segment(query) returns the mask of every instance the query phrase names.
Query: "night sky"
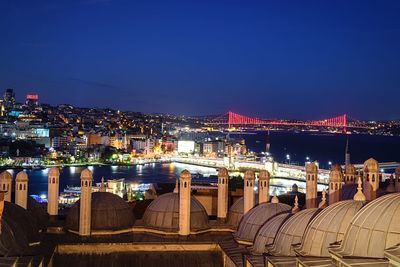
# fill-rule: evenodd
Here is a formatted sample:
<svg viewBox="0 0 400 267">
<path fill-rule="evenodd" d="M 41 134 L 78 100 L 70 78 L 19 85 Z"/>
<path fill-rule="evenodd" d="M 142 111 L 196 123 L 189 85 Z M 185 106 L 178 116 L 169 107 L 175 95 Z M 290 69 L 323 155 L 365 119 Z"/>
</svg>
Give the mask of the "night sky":
<svg viewBox="0 0 400 267">
<path fill-rule="evenodd" d="M 57 104 L 64 103 L 87 107 L 104 107 L 152 113 L 159 112 L 194 115 L 222 114 L 229 110 L 247 115 L 268 118 L 320 119 L 346 113 L 356 119 L 385 119 L 400 118 L 400 1 L 286 1 L 282 0 L 272 1 L 163 1 L 73 0 L 63 1 L 1 0 L 0 5 L 0 90 L 10 87 L 16 89 L 18 100 L 22 101 L 27 92 L 39 92 L 41 103 Z"/>
</svg>

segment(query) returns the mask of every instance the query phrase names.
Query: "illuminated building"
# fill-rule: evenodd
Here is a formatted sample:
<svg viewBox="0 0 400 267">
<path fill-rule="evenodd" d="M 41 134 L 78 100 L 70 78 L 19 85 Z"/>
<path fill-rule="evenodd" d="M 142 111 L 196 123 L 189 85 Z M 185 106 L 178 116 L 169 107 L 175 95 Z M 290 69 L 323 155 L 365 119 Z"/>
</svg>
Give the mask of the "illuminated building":
<svg viewBox="0 0 400 267">
<path fill-rule="evenodd" d="M 30 93 L 26 95 L 26 103 L 25 101 L 26 106 L 30 109 L 34 109 L 35 108 L 39 105 L 38 102 L 39 98 L 38 94 L 34 93 Z"/>
<path fill-rule="evenodd" d="M 10 111 L 14 106 L 16 102 L 15 98 L 15 94 L 13 89 L 9 88 L 8 90 L 7 88 L 4 94 L 4 100 L 3 98 L 4 103 L 4 107 L 6 111 Z"/>
</svg>

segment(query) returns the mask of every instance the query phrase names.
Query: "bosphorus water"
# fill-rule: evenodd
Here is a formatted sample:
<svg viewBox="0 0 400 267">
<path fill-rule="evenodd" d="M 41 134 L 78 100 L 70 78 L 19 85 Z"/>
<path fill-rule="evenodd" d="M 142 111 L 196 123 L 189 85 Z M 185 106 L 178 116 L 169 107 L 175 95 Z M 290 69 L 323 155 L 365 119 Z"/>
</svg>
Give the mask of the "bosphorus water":
<svg viewBox="0 0 400 267">
<path fill-rule="evenodd" d="M 328 162 L 343 164 L 346 138 L 349 137 L 351 160 L 354 163 L 361 163 L 370 157 L 375 157 L 379 162 L 400 161 L 400 137 L 359 135 L 349 135 L 302 133 L 270 132 L 269 139 L 271 147 L 270 151 L 275 159 L 280 162 L 284 162 L 289 153 L 291 162 L 300 165 L 304 164 L 306 157 L 320 162 L 321 167 L 328 168 Z M 100 182 L 101 178 L 110 179 L 114 179 L 125 178 L 126 181 L 134 181 L 140 183 L 175 183 L 175 180 L 183 169 L 187 169 L 194 174 L 203 174 L 205 177 L 196 181 L 203 181 L 216 182 L 215 178 L 206 178 L 210 175 L 216 175 L 217 171 L 213 168 L 209 168 L 177 163 L 154 163 L 145 165 L 127 166 L 88 166 L 93 172 L 94 182 Z M 29 177 L 29 193 L 38 195 L 47 193 L 47 179 L 48 169 L 36 169 L 32 170 L 27 170 Z M 79 186 L 80 174 L 84 167 L 66 167 L 61 170 L 60 179 L 60 188 L 61 192 L 67 186 Z M 243 137 L 249 150 L 257 152 L 265 151 L 265 144 L 267 136 L 266 132 L 259 132 L 254 134 L 232 135 L 232 137 Z M 18 170 L 12 170 L 14 178 Z"/>
</svg>

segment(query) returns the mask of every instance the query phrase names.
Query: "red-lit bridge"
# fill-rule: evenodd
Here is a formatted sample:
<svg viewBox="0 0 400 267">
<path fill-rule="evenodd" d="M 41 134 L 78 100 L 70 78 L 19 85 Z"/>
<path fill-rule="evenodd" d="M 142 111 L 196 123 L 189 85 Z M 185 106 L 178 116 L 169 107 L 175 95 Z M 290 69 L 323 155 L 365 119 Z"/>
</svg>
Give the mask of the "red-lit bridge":
<svg viewBox="0 0 400 267">
<path fill-rule="evenodd" d="M 278 120 L 270 120 L 251 117 L 246 116 L 229 111 L 229 112 L 221 116 L 218 116 L 209 122 L 208 121 L 208 125 L 218 125 L 222 126 L 226 125 L 230 128 L 233 126 L 250 126 L 275 125 L 280 126 L 308 126 L 323 127 L 340 128 L 344 129 L 349 128 L 368 128 L 364 125 L 354 123 L 350 124 L 348 122 L 348 118 L 346 114 L 331 118 L 322 120 L 308 121 L 300 121 Z"/>
</svg>

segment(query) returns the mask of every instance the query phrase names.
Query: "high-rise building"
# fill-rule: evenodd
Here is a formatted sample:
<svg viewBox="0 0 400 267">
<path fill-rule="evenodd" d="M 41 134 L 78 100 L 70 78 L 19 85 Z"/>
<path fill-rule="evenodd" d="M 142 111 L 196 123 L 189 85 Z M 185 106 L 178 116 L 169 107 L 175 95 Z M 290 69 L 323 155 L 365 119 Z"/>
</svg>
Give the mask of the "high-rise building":
<svg viewBox="0 0 400 267">
<path fill-rule="evenodd" d="M 5 110 L 10 110 L 14 107 L 15 103 L 15 94 L 13 90 L 14 89 L 9 88 L 8 90 L 7 88 L 4 94 L 4 106 Z"/>
</svg>

